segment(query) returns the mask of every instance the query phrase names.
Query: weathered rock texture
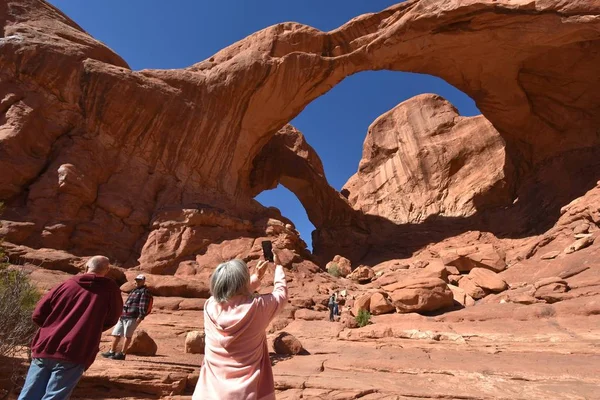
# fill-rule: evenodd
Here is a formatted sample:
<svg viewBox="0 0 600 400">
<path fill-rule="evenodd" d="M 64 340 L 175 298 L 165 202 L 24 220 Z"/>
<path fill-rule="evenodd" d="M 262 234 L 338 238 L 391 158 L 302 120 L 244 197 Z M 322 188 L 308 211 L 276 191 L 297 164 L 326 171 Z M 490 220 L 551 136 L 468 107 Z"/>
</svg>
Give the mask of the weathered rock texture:
<svg viewBox="0 0 600 400">
<path fill-rule="evenodd" d="M 506 163 L 504 141 L 488 120 L 481 116 L 469 118 L 460 117 L 457 110 L 448 102 L 436 95 L 421 95 L 406 101 L 379 117 L 370 127 L 365 141 L 358 173 L 347 182 L 342 192 L 347 194 L 351 205 L 365 214 L 379 216 L 396 223 L 419 223 L 432 216 L 468 217 L 489 206 L 512 203 L 512 191 L 508 182 L 514 182 L 511 163 Z"/>
<path fill-rule="evenodd" d="M 310 102 L 349 75 L 366 70 L 386 69 L 436 74 L 471 96 L 505 141 L 506 158 L 516 173 L 496 173 L 500 196 L 490 203 L 506 200 L 506 188 L 514 188 L 526 210 L 535 214 L 526 219 L 516 217 L 524 231 L 545 222 L 548 214 L 589 188 L 590 176 L 598 169 L 565 168 L 567 157 L 589 166 L 598 165 L 600 82 L 597 67 L 600 62 L 600 4 L 596 1 L 528 0 L 406 1 L 381 12 L 358 17 L 339 28 L 327 33 L 296 23 L 283 23 L 262 30 L 186 69 L 131 71 L 121 58 L 92 38 L 52 6 L 40 0 L 9 0 L 0 4 L 0 23 L 2 27 L 0 70 L 0 198 L 8 204 L 4 219 L 12 222 L 10 236 L 33 248 L 47 247 L 84 255 L 101 251 L 124 264 L 148 263 L 150 271 L 170 274 L 186 262 L 187 269 L 201 266 L 192 253 L 206 251 L 207 242 L 227 242 L 237 237 L 264 237 L 266 217 L 278 217 L 252 200 L 252 196 L 278 181 L 290 187 L 300 198 L 319 230 L 315 236 L 315 251 L 325 257 L 337 254 L 360 257 L 394 233 L 384 219 L 364 219 L 349 208 L 337 193 L 327 188 L 315 157 L 303 155 L 294 140 L 284 139 L 280 145 L 299 153 L 290 163 L 302 163 L 302 169 L 284 165 L 278 171 L 264 172 L 264 149 L 280 130 Z M 451 214 L 467 215 L 479 207 L 475 194 L 458 195 L 438 208 Z M 437 207 L 417 204 L 415 217 L 403 207 L 389 216 L 401 220 L 436 213 Z M 218 215 L 217 222 L 189 221 L 187 213 Z M 558 171 L 572 183 L 567 188 L 556 184 Z M 553 191 L 553 198 L 540 206 L 539 193 Z M 172 227 L 165 213 L 180 216 Z M 422 245 L 426 239 L 413 235 L 413 244 Z M 535 171 L 545 168 L 545 179 L 536 178 Z M 431 198 L 435 191 L 418 194 L 419 199 Z M 247 243 L 242 253 L 251 254 L 254 248 Z M 298 240 L 296 253 L 304 251 Z M 492 129 L 482 121 L 487 133 Z"/>
</svg>

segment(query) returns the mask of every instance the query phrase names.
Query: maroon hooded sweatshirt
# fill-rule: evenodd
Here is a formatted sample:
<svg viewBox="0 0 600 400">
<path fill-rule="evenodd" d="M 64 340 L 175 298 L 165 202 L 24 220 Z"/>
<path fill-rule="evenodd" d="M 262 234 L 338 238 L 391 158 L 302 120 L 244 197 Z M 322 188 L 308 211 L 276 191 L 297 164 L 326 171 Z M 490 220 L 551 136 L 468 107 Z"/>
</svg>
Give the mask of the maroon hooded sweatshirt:
<svg viewBox="0 0 600 400">
<path fill-rule="evenodd" d="M 111 279 L 93 274 L 85 274 L 71 278 L 49 291 L 38 303 L 32 317 L 33 321 L 40 327 L 32 343 L 32 358 L 47 358 L 65 361 L 84 365 L 86 370 L 94 361 L 98 351 L 102 332 L 108 330 L 117 323 L 122 311 L 123 303 L 119 288 L 115 282 Z"/>
</svg>

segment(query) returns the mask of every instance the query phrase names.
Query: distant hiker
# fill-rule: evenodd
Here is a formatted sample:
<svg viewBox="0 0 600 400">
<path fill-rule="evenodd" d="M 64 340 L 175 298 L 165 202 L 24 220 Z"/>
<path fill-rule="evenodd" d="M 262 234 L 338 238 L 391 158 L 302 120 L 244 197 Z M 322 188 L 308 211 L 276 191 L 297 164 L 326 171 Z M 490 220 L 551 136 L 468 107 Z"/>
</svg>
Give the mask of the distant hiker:
<svg viewBox="0 0 600 400">
<path fill-rule="evenodd" d="M 232 260 L 218 265 L 211 277 L 210 288 L 212 296 L 205 302 L 204 310 L 205 356 L 192 400 L 248 399 L 275 400 L 274 380 L 267 345 L 266 328 L 287 302 L 287 290 L 284 270 L 275 254 L 274 288 L 271 294 L 251 296 L 259 287 L 268 265 L 268 261 L 259 261 L 254 274 L 250 275 L 247 265 L 241 260 Z"/>
<path fill-rule="evenodd" d="M 102 357 L 118 360 L 125 360 L 127 352 L 131 343 L 133 333 L 149 312 L 152 306 L 153 298 L 149 290 L 145 284 L 146 280 L 145 275 L 141 274 L 135 277 L 136 288 L 131 291 L 123 307 L 123 312 L 119 320 L 112 333 L 113 339 L 111 349 L 107 352 L 101 353 Z M 122 336 L 126 337 L 121 352 L 117 352 L 117 349 Z"/>
<path fill-rule="evenodd" d="M 332 294 L 329 298 L 328 304 L 329 312 L 329 320 L 334 323 L 334 315 L 336 315 L 337 303 L 336 295 L 337 294 L 333 293 Z"/>
<path fill-rule="evenodd" d="M 94 361 L 97 354 L 102 332 L 109 329 L 118 321 L 123 304 L 119 288 L 113 280 L 105 277 L 109 270 L 109 259 L 103 256 L 94 256 L 87 261 L 85 274 L 71 278 L 50 290 L 38 303 L 32 317 L 33 321 L 40 327 L 31 344 L 32 359 L 25 383 L 19 397 L 20 400 L 41 399 L 47 400 L 56 399 L 68 399 L 83 373 Z"/>
<path fill-rule="evenodd" d="M 334 317 L 339 315 L 339 305 L 338 296 L 339 296 L 338 292 L 335 292 L 334 295 L 335 295 L 334 302 L 334 309 L 333 311 Z"/>
</svg>

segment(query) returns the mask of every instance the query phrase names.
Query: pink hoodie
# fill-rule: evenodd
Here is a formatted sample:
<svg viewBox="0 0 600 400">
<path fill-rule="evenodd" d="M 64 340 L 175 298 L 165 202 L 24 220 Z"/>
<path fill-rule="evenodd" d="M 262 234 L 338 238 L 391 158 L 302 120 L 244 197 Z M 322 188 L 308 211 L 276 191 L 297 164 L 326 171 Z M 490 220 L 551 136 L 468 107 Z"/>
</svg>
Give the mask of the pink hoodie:
<svg viewBox="0 0 600 400">
<path fill-rule="evenodd" d="M 274 288 L 272 293 L 256 297 L 236 296 L 224 303 L 217 303 L 213 297 L 209 298 L 204 307 L 205 355 L 198 382 L 192 400 L 275 400 L 273 375 L 266 340 L 266 328 L 287 301 L 287 290 L 283 266 L 276 265 L 274 277 Z M 261 283 L 253 275 L 251 283 L 251 291 L 257 290 Z"/>
</svg>

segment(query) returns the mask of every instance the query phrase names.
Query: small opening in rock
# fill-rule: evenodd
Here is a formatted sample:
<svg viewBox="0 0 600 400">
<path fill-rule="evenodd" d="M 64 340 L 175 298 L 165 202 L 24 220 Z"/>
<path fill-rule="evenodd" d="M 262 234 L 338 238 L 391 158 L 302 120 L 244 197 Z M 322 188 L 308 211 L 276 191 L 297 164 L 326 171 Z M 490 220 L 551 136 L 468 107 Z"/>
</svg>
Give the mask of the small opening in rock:
<svg viewBox="0 0 600 400">
<path fill-rule="evenodd" d="M 291 220 L 297 230 L 300 234 L 301 239 L 306 242 L 308 250 L 312 252 L 312 239 L 311 235 L 315 227 L 309 220 L 306 211 L 298 199 L 293 193 L 283 186 L 279 185 L 275 189 L 264 191 L 254 198 L 266 207 L 272 206 L 278 208 L 283 216 Z"/>
</svg>

